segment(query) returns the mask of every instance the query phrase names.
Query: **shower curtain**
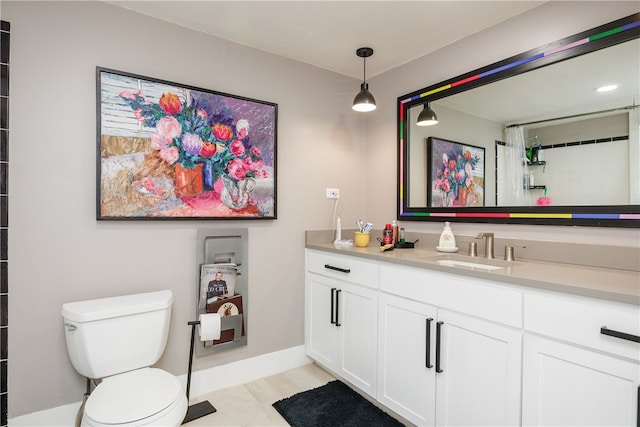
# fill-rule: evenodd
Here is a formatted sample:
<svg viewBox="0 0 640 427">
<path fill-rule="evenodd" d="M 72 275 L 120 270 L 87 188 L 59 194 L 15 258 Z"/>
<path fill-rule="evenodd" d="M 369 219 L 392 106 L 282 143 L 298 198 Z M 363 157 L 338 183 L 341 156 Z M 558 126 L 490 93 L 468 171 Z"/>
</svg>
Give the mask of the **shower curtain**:
<svg viewBox="0 0 640 427">
<path fill-rule="evenodd" d="M 526 150 L 523 130 L 521 126 L 514 126 L 505 129 L 505 137 L 506 141 L 505 150 L 505 159 L 504 164 L 505 170 L 504 177 L 506 181 L 504 186 L 505 192 L 504 197 L 500 197 L 502 206 L 527 206 L 531 205 L 528 188 L 525 188 L 524 182 L 524 178 L 529 173 L 527 165 L 525 153 Z"/>
</svg>

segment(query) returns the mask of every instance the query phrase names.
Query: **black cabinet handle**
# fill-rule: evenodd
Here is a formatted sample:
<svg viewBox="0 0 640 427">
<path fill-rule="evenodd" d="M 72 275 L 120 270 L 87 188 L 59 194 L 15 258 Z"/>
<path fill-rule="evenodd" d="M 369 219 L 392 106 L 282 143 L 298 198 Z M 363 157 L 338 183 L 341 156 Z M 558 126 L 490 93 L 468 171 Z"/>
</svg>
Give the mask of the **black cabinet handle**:
<svg viewBox="0 0 640 427">
<path fill-rule="evenodd" d="M 609 330 L 606 326 L 602 326 L 600 330 L 601 334 L 606 335 L 625 340 L 627 340 L 635 342 L 640 343 L 640 336 L 635 335 L 622 332 L 610 329 Z"/>
<path fill-rule="evenodd" d="M 336 288 L 331 288 L 331 301 L 330 318 L 330 322 L 331 324 L 335 324 L 337 322 L 334 320 L 334 316 L 335 310 L 334 311 L 335 298 L 335 294 Z"/>
<path fill-rule="evenodd" d="M 339 306 L 340 294 L 341 290 L 337 289 L 336 292 L 336 302 L 335 319 L 336 319 L 335 323 L 337 327 L 340 327 L 341 325 L 339 322 Z"/>
<path fill-rule="evenodd" d="M 441 330 L 442 324 L 445 322 L 439 321 L 436 324 L 436 372 L 438 373 L 442 373 L 443 371 L 441 368 Z"/>
<path fill-rule="evenodd" d="M 333 266 L 329 264 L 326 264 L 323 266 L 327 269 L 329 269 L 345 273 L 350 273 L 350 269 L 346 269 L 338 267 Z"/>
<path fill-rule="evenodd" d="M 638 387 L 637 400 L 637 411 L 636 426 L 639 427 L 640 427 L 640 386 Z"/>
<path fill-rule="evenodd" d="M 433 321 L 433 318 L 427 318 L 426 321 L 426 349 L 425 364 L 426 368 L 431 368 L 434 366 L 431 364 L 430 355 L 430 348 L 431 334 L 430 330 L 431 326 L 431 322 Z"/>
</svg>

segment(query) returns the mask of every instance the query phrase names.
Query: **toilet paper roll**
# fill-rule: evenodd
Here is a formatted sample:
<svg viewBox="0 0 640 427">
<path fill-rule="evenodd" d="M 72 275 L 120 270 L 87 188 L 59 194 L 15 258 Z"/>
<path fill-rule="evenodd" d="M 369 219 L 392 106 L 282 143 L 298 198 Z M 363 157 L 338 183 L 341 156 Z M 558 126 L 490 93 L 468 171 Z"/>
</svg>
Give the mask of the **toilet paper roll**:
<svg viewBox="0 0 640 427">
<path fill-rule="evenodd" d="M 221 327 L 221 318 L 219 314 L 215 313 L 208 313 L 199 315 L 200 327 L 199 333 L 201 341 L 205 341 L 216 340 L 220 339 Z"/>
</svg>

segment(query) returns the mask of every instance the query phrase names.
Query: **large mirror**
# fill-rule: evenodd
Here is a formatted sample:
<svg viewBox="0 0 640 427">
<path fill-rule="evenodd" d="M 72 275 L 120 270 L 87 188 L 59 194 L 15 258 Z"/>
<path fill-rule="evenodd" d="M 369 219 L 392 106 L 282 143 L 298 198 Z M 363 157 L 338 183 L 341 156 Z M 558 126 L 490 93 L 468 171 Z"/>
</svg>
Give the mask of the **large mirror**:
<svg viewBox="0 0 640 427">
<path fill-rule="evenodd" d="M 474 222 L 640 227 L 640 71 L 640 14 L 636 14 L 411 93 L 398 98 L 399 174 L 398 218 L 404 220 L 444 220 Z M 418 127 L 417 120 L 427 108 L 436 113 L 438 124 Z M 595 90 L 606 85 L 617 85 L 617 89 L 601 92 Z"/>
</svg>

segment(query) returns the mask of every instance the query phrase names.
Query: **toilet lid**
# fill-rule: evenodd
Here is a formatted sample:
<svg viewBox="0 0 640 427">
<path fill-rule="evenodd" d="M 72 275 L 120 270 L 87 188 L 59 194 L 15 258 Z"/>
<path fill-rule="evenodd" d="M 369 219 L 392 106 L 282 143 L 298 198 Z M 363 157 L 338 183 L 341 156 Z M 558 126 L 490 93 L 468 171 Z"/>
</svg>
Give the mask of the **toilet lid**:
<svg viewBox="0 0 640 427">
<path fill-rule="evenodd" d="M 162 411 L 171 405 L 183 392 L 181 385 L 176 377 L 162 370 L 153 368 L 145 368 L 116 375 L 103 380 L 91 394 L 85 405 L 85 415 L 92 420 L 104 424 L 121 424 L 132 423 L 152 416 Z"/>
</svg>

